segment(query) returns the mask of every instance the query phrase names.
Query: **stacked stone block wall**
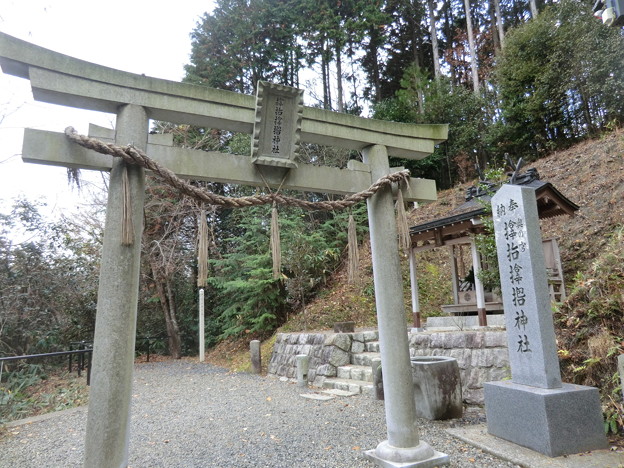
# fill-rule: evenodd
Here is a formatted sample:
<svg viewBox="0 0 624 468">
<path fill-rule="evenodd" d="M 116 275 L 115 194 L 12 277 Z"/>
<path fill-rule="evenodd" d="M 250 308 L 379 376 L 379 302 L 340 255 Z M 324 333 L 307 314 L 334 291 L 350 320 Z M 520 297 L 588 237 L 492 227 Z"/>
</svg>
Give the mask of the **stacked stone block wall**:
<svg viewBox="0 0 624 468">
<path fill-rule="evenodd" d="M 483 382 L 508 380 L 510 373 L 506 331 L 462 331 L 464 332 L 409 333 L 410 356 L 448 356 L 457 359 L 461 375 L 463 400 L 469 404 L 483 404 Z M 296 378 L 296 355 L 303 354 L 310 356 L 308 376 L 308 381 L 316 386 L 322 387 L 324 379 L 337 376 L 337 368 L 353 362 L 352 355 L 367 351 L 366 343 L 378 341 L 378 333 L 373 331 L 351 333 L 278 333 L 268 368 L 268 373 L 292 379 Z"/>
<path fill-rule="evenodd" d="M 277 335 L 268 368 L 268 373 L 292 379 L 296 377 L 296 356 L 301 353 L 309 356 L 309 362 L 308 381 L 317 386 L 322 386 L 323 380 L 328 377 L 336 377 L 338 367 L 350 364 L 352 354 L 364 352 L 366 347 L 366 342 L 378 341 L 378 333 L 374 331 L 350 333 L 281 333 Z"/>
<path fill-rule="evenodd" d="M 483 387 L 484 382 L 504 380 L 510 378 L 510 369 L 507 342 L 507 335 L 505 331 L 465 331 L 463 332 L 410 333 L 409 338 L 410 356 L 448 356 L 457 359 L 462 383 L 462 396 L 464 401 L 469 404 L 484 404 Z"/>
</svg>

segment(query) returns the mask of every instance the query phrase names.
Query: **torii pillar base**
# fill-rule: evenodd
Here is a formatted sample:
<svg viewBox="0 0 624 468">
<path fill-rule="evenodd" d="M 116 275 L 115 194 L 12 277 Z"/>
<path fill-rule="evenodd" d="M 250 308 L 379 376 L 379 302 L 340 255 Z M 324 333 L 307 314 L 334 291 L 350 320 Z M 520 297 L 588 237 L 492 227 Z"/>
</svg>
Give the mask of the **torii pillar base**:
<svg viewBox="0 0 624 468">
<path fill-rule="evenodd" d="M 425 442 L 421 441 L 417 447 L 407 448 L 402 448 L 392 447 L 387 441 L 383 441 L 378 445 L 376 449 L 365 451 L 365 457 L 377 465 L 384 468 L 432 468 L 444 465 L 449 464 L 450 460 L 448 455 L 436 451 Z"/>
</svg>

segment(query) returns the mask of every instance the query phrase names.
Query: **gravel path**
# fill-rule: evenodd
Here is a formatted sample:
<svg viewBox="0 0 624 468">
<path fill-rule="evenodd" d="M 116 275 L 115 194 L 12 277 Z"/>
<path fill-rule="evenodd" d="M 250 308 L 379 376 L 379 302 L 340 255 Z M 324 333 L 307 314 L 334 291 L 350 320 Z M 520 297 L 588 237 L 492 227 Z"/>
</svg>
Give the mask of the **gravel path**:
<svg viewBox="0 0 624 468">
<path fill-rule="evenodd" d="M 186 361 L 170 361 L 150 364 L 140 364 L 135 367 L 130 452 L 130 466 L 134 468 L 153 467 L 226 467 L 369 468 L 376 466 L 362 457 L 363 453 L 387 438 L 383 403 L 366 396 L 340 397 L 327 401 L 316 401 L 301 397 L 302 390 L 292 383 L 248 374 L 232 374 L 218 367 Z M 0 439 L 0 467 L 39 468 L 82 467 L 87 408 L 83 408 L 60 413 L 46 420 L 10 427 Z M 471 412 L 468 418 L 447 422 L 419 420 L 421 438 L 438 450 L 451 456 L 451 467 L 510 467 L 515 466 L 453 438 L 443 429 L 456 425 L 483 422 L 483 416 Z"/>
</svg>

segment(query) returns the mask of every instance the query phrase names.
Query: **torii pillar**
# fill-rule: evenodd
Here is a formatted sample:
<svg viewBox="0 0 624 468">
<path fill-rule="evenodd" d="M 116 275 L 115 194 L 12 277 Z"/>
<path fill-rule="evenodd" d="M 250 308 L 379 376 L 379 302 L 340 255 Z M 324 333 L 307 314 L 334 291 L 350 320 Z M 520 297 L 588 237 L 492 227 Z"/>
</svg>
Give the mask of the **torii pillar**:
<svg viewBox="0 0 624 468">
<path fill-rule="evenodd" d="M 449 462 L 449 457 L 432 449 L 426 442 L 420 441 L 416 421 L 416 412 L 403 297 L 403 289 L 396 227 L 391 189 L 387 188 L 379 191 L 367 201 L 378 325 L 380 345 L 385 407 L 388 439 L 380 443 L 376 449 L 367 451 L 366 456 L 382 467 L 429 467 L 440 466 Z M 389 172 L 388 155 L 385 146 L 374 145 L 363 150 L 364 162 L 370 165 L 373 178 L 381 177 Z"/>
<path fill-rule="evenodd" d="M 125 467 L 128 463 L 131 392 L 134 360 L 141 246 L 143 225 L 144 187 L 144 172 L 142 168 L 128 165 L 123 160 L 115 160 L 111 173 L 101 260 L 89 401 L 84 467 Z M 133 105 L 127 105 L 120 108 L 117 117 L 115 141 L 120 145 L 132 143 L 139 148 L 147 147 L 148 120 L 145 108 Z M 127 171 L 132 213 L 133 242 L 129 245 L 123 245 L 120 219 L 124 208 L 123 185 L 124 171 Z M 108 424 L 102 424 L 102 419 L 106 420 Z"/>
<path fill-rule="evenodd" d="M 0 33 L 0 62 L 3 72 L 29 79 L 35 100 L 117 114 L 117 130 L 114 141 L 122 145 L 130 143 L 145 150 L 149 156 L 181 177 L 192 179 L 347 195 L 364 190 L 381 177 L 398 169 L 389 167 L 388 155 L 419 159 L 432 153 L 435 144 L 446 140 L 448 130 L 447 125 L 414 125 L 380 121 L 301 106 L 297 114 L 302 124 L 295 134 L 302 141 L 363 151 L 365 163 L 350 162 L 348 170 L 288 162 L 285 167 L 264 167 L 260 176 L 250 157 L 177 148 L 153 135 L 148 136 L 148 118 L 252 134 L 259 106 L 254 97 L 210 88 L 152 78 L 111 69 L 65 56 Z M 111 178 L 98 298 L 92 381 L 85 449 L 85 468 L 122 468 L 128 465 L 130 406 L 139 274 L 139 259 L 143 203 L 143 177 L 141 169 L 129 168 L 129 185 L 132 198 L 135 235 L 133 245 L 121 245 L 122 164 L 71 143 L 64 134 L 26 129 L 22 158 L 29 162 L 111 172 Z M 379 190 L 367 201 L 368 206 L 384 384 L 388 440 L 366 453 L 378 466 L 428 468 L 448 463 L 448 456 L 435 451 L 418 437 L 397 240 L 391 188 Z M 436 199 L 435 182 L 423 179 L 410 179 L 407 187 L 402 188 L 405 201 L 428 201 Z M 271 165 L 285 163 L 261 155 L 257 161 Z M 113 139 L 104 129 L 92 128 L 100 139 Z M 263 103 L 263 112 L 273 104 Z"/>
</svg>

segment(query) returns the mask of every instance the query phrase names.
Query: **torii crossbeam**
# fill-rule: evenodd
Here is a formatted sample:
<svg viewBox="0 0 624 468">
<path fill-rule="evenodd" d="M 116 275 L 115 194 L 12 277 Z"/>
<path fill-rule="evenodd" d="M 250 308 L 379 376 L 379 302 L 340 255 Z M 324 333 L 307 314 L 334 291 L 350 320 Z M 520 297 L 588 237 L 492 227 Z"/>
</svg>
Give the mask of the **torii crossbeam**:
<svg viewBox="0 0 624 468">
<path fill-rule="evenodd" d="M 256 109 L 254 97 L 205 87 L 153 78 L 112 69 L 66 56 L 0 33 L 0 65 L 5 73 L 29 79 L 35 100 L 116 114 L 115 144 L 124 145 L 131 143 L 182 177 L 242 184 L 280 186 L 308 191 L 348 194 L 363 190 L 381 177 L 397 170 L 389 168 L 388 155 L 418 160 L 432 153 L 435 145 L 447 139 L 447 125 L 411 125 L 369 119 L 307 107 L 302 110 L 300 141 L 363 151 L 364 163 L 353 163 L 345 170 L 300 164 L 293 169 L 265 166 L 261 177 L 248 157 L 176 148 L 166 142 L 148 139 L 149 119 L 248 133 L 253 133 Z M 86 438 L 84 466 L 89 468 L 126 467 L 128 463 L 130 405 L 136 324 L 144 186 L 144 170 L 117 160 L 113 162 L 70 142 L 60 133 L 25 130 L 23 156 L 24 161 L 79 168 L 111 171 L 98 296 L 93 364 Z M 437 452 L 418 438 L 399 260 L 391 189 L 385 187 L 367 200 L 385 395 L 385 404 L 388 439 L 367 454 L 380 466 L 427 467 L 448 463 L 448 456 Z M 135 231 L 133 245 L 121 245 L 122 173 L 128 172 Z M 434 181 L 411 178 L 408 188 L 403 188 L 404 200 L 427 201 L 436 199 Z M 111 137 L 92 127 L 93 136 Z"/>
</svg>

